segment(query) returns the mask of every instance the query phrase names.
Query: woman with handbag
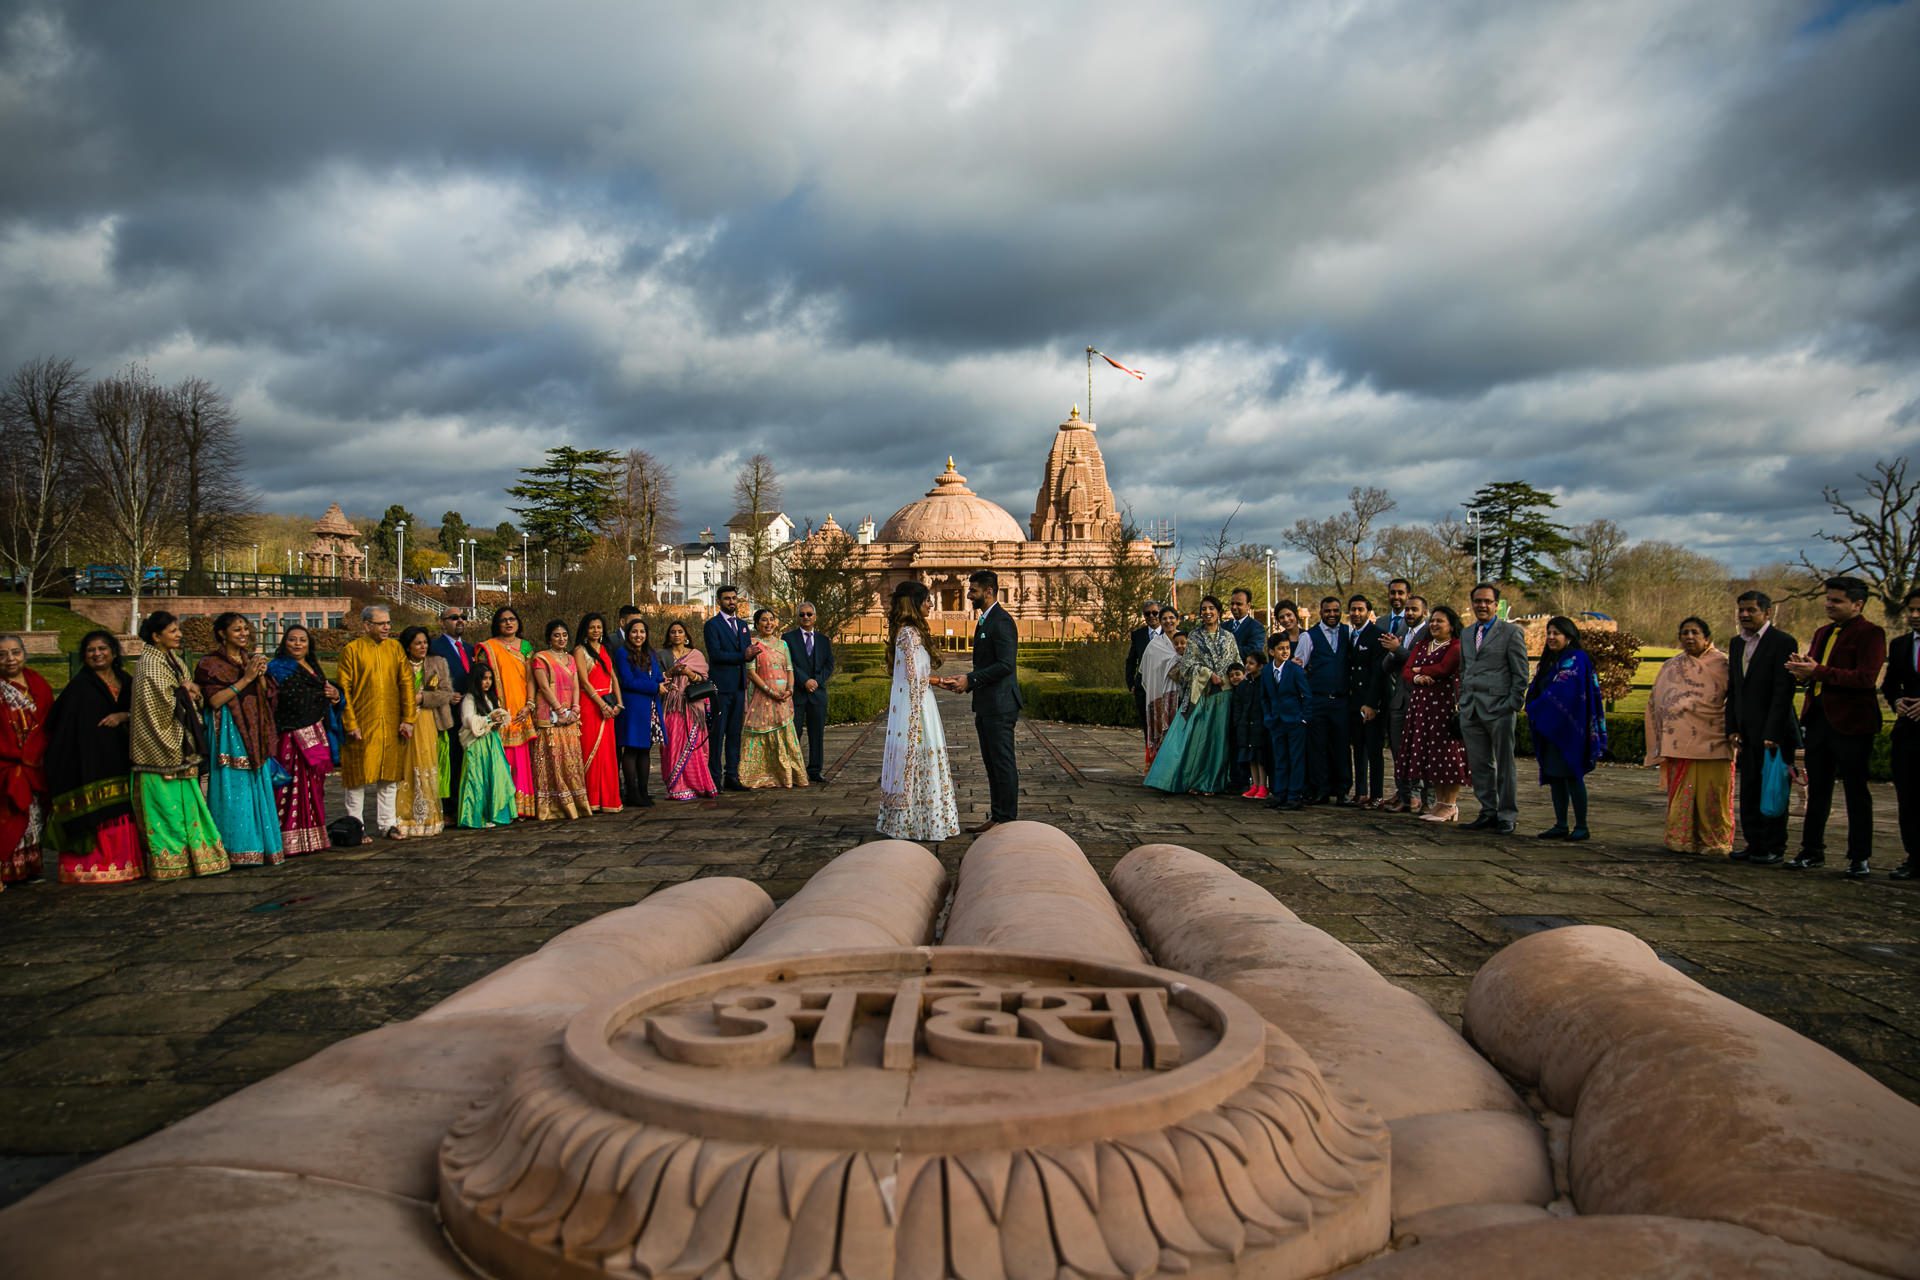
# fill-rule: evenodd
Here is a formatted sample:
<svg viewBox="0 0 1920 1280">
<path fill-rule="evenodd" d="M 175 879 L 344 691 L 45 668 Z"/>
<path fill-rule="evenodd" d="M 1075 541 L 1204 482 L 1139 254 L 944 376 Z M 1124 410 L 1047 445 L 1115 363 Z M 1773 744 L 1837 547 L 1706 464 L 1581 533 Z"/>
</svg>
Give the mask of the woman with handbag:
<svg viewBox="0 0 1920 1280">
<path fill-rule="evenodd" d="M 278 739 L 275 758 L 288 780 L 275 789 L 283 845 L 290 856 L 329 849 L 324 800 L 326 778 L 338 760 L 328 732 L 329 715 L 336 717 L 341 690 L 325 677 L 314 652 L 310 629 L 297 624 L 288 626 L 266 671 L 276 686 L 274 713 Z"/>
<path fill-rule="evenodd" d="M 252 626 L 243 615 L 228 610 L 215 617 L 213 630 L 219 649 L 200 660 L 193 673 L 206 711 L 210 753 L 208 803 L 233 866 L 279 865 L 286 860 L 270 764 L 277 746 L 274 712 L 274 689 L 265 655 L 251 652 Z"/>
<path fill-rule="evenodd" d="M 648 624 L 637 614 L 628 620 L 621 644 L 610 659 L 621 702 L 617 721 L 611 728 L 610 738 L 618 746 L 620 786 L 627 804 L 642 808 L 654 805 L 649 792 L 650 752 L 659 734 L 658 696 L 662 680 L 661 664 L 651 647 Z"/>
<path fill-rule="evenodd" d="M 707 711 L 714 690 L 705 656 L 693 647 L 687 625 L 677 619 L 667 625 L 662 656 L 663 673 L 660 688 L 661 754 L 662 775 L 668 799 L 689 800 L 718 795 L 708 762 Z"/>
<path fill-rule="evenodd" d="M 230 863 L 199 781 L 207 750 L 205 729 L 199 713 L 201 694 L 178 655 L 182 640 L 178 618 L 165 610 L 152 613 L 141 624 L 140 637 L 145 647 L 135 667 L 130 748 L 136 821 L 146 844 L 148 877 L 159 881 L 227 872 Z"/>
<path fill-rule="evenodd" d="M 1428 619 L 1424 641 L 1411 650 L 1404 669 L 1410 686 L 1403 735 L 1403 752 L 1412 766 L 1410 779 L 1432 787 L 1435 801 L 1420 817 L 1423 821 L 1450 822 L 1458 820 L 1458 794 L 1471 779 L 1456 718 L 1461 656 L 1459 615 L 1449 605 L 1436 605 Z"/>
</svg>

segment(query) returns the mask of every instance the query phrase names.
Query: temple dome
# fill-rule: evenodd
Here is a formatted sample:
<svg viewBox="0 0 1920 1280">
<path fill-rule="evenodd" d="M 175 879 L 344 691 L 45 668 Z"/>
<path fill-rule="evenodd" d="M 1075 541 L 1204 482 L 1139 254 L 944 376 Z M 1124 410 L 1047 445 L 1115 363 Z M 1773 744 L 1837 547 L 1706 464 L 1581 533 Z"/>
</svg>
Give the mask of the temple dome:
<svg viewBox="0 0 1920 1280">
<path fill-rule="evenodd" d="M 1025 542 L 1026 534 L 1012 515 L 996 504 L 977 495 L 966 487 L 965 477 L 956 472 L 952 457 L 948 458 L 946 471 L 937 477 L 933 488 L 921 499 L 907 505 L 893 514 L 881 529 L 878 541 L 900 543 L 950 542 Z"/>
</svg>

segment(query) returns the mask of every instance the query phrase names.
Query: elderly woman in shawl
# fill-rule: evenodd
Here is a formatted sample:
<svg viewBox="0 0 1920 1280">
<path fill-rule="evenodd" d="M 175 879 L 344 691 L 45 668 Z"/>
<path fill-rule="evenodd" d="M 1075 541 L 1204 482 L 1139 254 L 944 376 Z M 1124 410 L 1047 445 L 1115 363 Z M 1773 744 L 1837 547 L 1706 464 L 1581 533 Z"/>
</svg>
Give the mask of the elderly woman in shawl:
<svg viewBox="0 0 1920 1280">
<path fill-rule="evenodd" d="M 193 673 L 205 706 L 211 765 L 207 800 L 233 866 L 278 865 L 286 860 L 269 764 L 279 744 L 274 721 L 274 684 L 267 673 L 268 657 L 251 652 L 252 626 L 244 616 L 230 610 L 215 617 L 214 632 L 219 648 L 200 660 Z"/>
<path fill-rule="evenodd" d="M 283 843 L 288 855 L 309 853 L 329 848 L 324 800 L 325 780 L 335 761 L 328 730 L 329 714 L 342 697 L 337 686 L 325 678 L 313 649 L 311 632 L 302 625 L 288 626 L 266 672 L 276 685 L 275 728 L 278 735 L 275 757 L 291 779 L 275 791 Z"/>
<path fill-rule="evenodd" d="M 85 634 L 79 648 L 84 665 L 55 700 L 48 724 L 47 776 L 52 802 L 47 834 L 49 845 L 59 852 L 59 877 L 62 884 L 115 884 L 139 880 L 144 874 L 138 834 L 133 818 L 129 737 L 132 679 L 123 666 L 121 645 L 111 632 L 99 629 Z"/>
<path fill-rule="evenodd" d="M 1729 663 L 1725 654 L 1712 644 L 1709 624 L 1696 616 L 1682 621 L 1678 633 L 1681 652 L 1664 663 L 1650 694 L 1645 717 L 1646 765 L 1660 765 L 1668 797 L 1665 847 L 1675 852 L 1727 855 L 1732 849 L 1733 824 L 1732 745 L 1726 732 L 1726 705 L 1729 683 Z"/>
<path fill-rule="evenodd" d="M 159 609 L 142 621 L 139 635 L 145 647 L 136 665 L 130 724 L 130 750 L 136 820 L 146 848 L 148 876 L 156 881 L 225 873 L 231 864 L 199 781 L 208 746 L 200 710 L 201 695 L 178 655 L 183 639 L 177 616 Z"/>
<path fill-rule="evenodd" d="M 1162 609 L 1156 617 L 1156 629 L 1141 659 L 1140 676 L 1146 704 L 1146 730 L 1145 769 L 1150 770 L 1180 707 L 1180 684 L 1174 675 L 1180 656 L 1174 644 L 1179 622 L 1177 610 L 1169 606 Z"/>
<path fill-rule="evenodd" d="M 1555 817 L 1555 826 L 1539 833 L 1538 839 L 1588 840 L 1588 798 L 1585 778 L 1596 766 L 1607 746 L 1605 709 L 1596 670 L 1576 624 L 1565 616 L 1554 616 L 1548 623 L 1544 645 L 1525 703 L 1542 784 L 1549 786 Z"/>
</svg>

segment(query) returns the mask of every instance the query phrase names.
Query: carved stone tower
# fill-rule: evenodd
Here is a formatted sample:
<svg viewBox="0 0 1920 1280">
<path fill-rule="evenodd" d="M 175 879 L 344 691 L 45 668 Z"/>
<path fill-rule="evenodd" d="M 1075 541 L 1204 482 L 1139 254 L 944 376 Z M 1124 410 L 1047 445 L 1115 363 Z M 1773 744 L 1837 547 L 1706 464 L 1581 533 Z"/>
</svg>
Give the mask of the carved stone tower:
<svg viewBox="0 0 1920 1280">
<path fill-rule="evenodd" d="M 1095 433 L 1095 424 L 1080 418 L 1076 404 L 1065 422 L 1061 423 L 1047 461 L 1045 477 L 1038 496 L 1030 527 L 1034 541 L 1105 541 L 1111 537 L 1120 518 Z"/>
</svg>

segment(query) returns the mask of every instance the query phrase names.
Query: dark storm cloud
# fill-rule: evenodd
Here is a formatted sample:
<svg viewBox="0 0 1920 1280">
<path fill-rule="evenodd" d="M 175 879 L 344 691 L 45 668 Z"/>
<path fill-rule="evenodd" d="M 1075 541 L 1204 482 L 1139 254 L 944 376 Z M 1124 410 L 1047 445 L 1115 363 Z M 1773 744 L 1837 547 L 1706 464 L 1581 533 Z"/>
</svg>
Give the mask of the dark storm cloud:
<svg viewBox="0 0 1920 1280">
<path fill-rule="evenodd" d="M 277 503 L 444 504 L 494 519 L 511 472 L 557 441 L 649 448 L 680 470 L 689 525 L 725 519 L 732 466 L 756 450 L 776 457 L 797 516 L 885 514 L 923 491 L 950 451 L 975 487 L 1025 519 L 1055 421 L 1085 390 L 1079 350 L 1090 340 L 1150 370 L 1141 386 L 1102 371 L 1100 416 L 1114 481 L 1138 515 L 1235 522 L 1254 541 L 1339 501 L 1353 482 L 1388 483 L 1408 520 L 1438 516 L 1485 480 L 1522 477 L 1563 491 L 1569 512 L 1688 526 L 1735 561 L 1774 554 L 1752 511 L 1801 532 L 1818 520 L 1820 488 L 1913 441 L 1920 384 L 1920 156 L 1905 137 L 1920 108 L 1920 7 L 1760 3 L 1705 9 L 1658 2 L 981 7 L 358 3 L 305 6 L 101 1 L 0 8 L 0 306 L 33 322 L 0 332 L 0 360 L 57 350 L 100 368 L 144 358 L 163 376 L 205 372 L 237 394 L 260 482 Z M 1753 456 L 1721 465 L 1730 440 Z"/>
</svg>

